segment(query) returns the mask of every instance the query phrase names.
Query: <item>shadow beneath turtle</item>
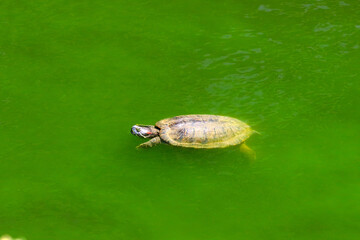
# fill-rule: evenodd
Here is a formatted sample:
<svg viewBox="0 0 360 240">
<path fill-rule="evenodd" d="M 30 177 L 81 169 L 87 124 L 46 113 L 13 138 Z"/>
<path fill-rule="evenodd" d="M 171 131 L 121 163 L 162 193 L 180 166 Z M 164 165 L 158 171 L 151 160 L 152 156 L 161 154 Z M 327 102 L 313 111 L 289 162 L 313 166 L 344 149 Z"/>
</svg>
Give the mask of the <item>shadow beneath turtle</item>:
<svg viewBox="0 0 360 240">
<path fill-rule="evenodd" d="M 131 166 L 135 168 L 150 169 L 163 169 L 166 171 L 178 169 L 187 169 L 196 168 L 209 171 L 215 173 L 222 172 L 227 172 L 227 170 L 252 168 L 255 165 L 253 161 L 247 159 L 241 151 L 238 145 L 225 148 L 209 149 L 198 149 L 178 147 L 165 144 L 160 144 L 150 148 L 136 148 L 140 141 L 130 139 L 126 142 L 118 152 L 117 156 L 119 160 L 127 166 Z"/>
<path fill-rule="evenodd" d="M 163 145 L 161 146 L 157 146 L 157 150 L 154 150 L 154 154 L 161 154 L 160 160 L 161 159 L 165 161 L 171 161 L 177 164 L 190 164 L 194 166 L 200 166 L 207 167 L 205 166 L 226 165 L 230 165 L 238 167 L 241 166 L 249 166 L 252 162 L 243 155 L 239 150 L 239 146 L 230 147 L 222 149 L 200 149 L 186 148 L 176 147 L 168 145 Z"/>
</svg>

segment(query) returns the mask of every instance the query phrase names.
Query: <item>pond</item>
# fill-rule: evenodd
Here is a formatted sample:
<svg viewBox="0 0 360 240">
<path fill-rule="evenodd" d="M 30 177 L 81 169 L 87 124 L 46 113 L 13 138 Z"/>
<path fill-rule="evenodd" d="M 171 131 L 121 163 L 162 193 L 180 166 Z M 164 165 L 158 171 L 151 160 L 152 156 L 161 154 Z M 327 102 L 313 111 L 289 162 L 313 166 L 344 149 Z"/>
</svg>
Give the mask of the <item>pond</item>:
<svg viewBox="0 0 360 240">
<path fill-rule="evenodd" d="M 230 0 L 214 1 L 197 0 L 167 1 L 77 1 L 57 0 L 53 1 L 1 1 L 0 6 L 0 167 L 2 174 L 0 185 L 0 234 L 24 237 L 28 240 L 87 239 L 170 239 L 174 240 L 273 239 L 357 239 L 360 233 L 359 139 L 360 135 L 359 65 L 360 61 L 360 5 L 354 0 L 334 1 L 329 0 L 289 1 Z M 139 151 L 134 148 L 144 141 L 129 133 L 133 124 L 153 124 L 162 119 L 184 114 L 214 114 L 235 117 L 247 123 L 262 134 L 252 136 L 246 143 L 257 152 L 257 161 L 251 164 L 234 148 L 215 150 L 195 150 L 172 147 L 164 144 Z"/>
</svg>

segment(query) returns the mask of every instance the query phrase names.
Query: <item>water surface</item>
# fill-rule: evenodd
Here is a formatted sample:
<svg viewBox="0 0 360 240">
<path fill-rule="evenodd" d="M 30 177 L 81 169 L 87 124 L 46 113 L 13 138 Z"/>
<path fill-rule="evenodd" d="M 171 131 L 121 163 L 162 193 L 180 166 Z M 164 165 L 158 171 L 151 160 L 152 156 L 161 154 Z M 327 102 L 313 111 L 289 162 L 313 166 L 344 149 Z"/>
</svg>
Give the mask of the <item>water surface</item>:
<svg viewBox="0 0 360 240">
<path fill-rule="evenodd" d="M 0 6 L 0 165 L 2 176 L 0 183 L 0 235 L 25 236 L 28 240 L 87 239 L 160 239 L 187 240 L 210 239 L 357 239 L 360 233 L 359 136 L 360 129 L 359 120 L 360 8 L 357 1 L 289 1 L 207 1 L 203 0 L 181 1 L 56 1 L 51 2 L 33 1 L 1 1 Z M 256 164 L 249 165 L 236 148 L 203 151 L 177 148 L 163 145 L 137 152 L 134 147 L 144 141 L 129 134 L 131 126 L 137 123 L 152 124 L 163 118 L 192 113 L 220 114 L 240 118 L 262 134 L 252 136 L 248 143 L 259 155 Z"/>
</svg>

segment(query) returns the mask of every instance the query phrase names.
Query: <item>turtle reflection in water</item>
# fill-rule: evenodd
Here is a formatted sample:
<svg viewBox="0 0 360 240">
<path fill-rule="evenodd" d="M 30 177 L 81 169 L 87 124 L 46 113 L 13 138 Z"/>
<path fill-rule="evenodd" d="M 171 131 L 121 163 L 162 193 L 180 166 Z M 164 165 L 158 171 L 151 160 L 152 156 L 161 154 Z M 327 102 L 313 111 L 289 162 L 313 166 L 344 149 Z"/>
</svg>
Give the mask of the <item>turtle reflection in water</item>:
<svg viewBox="0 0 360 240">
<path fill-rule="evenodd" d="M 252 134 L 257 132 L 251 129 L 251 127 L 245 123 L 237 119 L 225 116 L 211 115 L 184 115 L 162 120 L 153 125 L 143 125 L 137 124 L 132 127 L 131 132 L 134 135 L 151 140 L 139 145 L 138 148 L 147 148 L 162 143 L 166 143 L 175 146 L 181 147 L 202 149 L 223 148 L 238 145 L 240 146 L 240 150 L 250 159 L 254 160 L 256 155 L 254 151 L 247 146 L 245 142 Z"/>
</svg>

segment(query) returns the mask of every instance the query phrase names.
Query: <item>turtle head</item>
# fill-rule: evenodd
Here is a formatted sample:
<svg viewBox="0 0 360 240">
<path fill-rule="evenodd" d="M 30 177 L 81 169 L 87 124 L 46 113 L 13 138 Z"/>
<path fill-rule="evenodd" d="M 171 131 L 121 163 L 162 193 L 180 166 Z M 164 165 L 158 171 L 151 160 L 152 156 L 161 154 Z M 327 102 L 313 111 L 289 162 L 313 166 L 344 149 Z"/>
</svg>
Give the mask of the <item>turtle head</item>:
<svg viewBox="0 0 360 240">
<path fill-rule="evenodd" d="M 144 125 L 136 124 L 138 125 L 134 125 L 131 129 L 131 133 L 134 135 L 144 138 L 153 138 L 159 135 L 159 129 L 152 125 Z"/>
</svg>

